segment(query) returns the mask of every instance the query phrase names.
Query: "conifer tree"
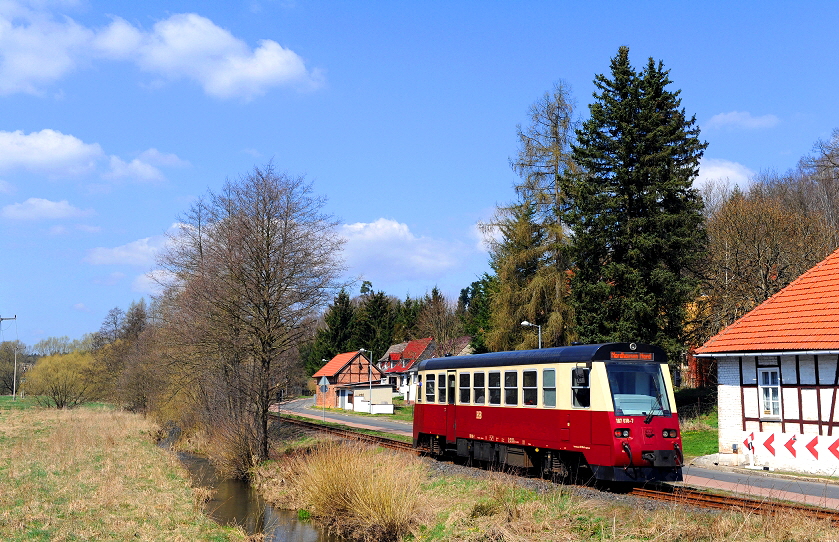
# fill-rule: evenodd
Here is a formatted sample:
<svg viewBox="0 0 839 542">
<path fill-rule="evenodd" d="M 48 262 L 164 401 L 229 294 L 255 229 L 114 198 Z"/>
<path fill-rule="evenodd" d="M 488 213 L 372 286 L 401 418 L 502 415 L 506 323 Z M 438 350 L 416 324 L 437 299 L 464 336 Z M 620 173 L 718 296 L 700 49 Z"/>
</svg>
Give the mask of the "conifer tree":
<svg viewBox="0 0 839 542">
<path fill-rule="evenodd" d="M 573 233 L 575 271 L 572 287 L 578 333 L 582 342 L 637 341 L 656 343 L 676 355 L 681 349 L 686 304 L 692 299 L 697 284 L 689 272 L 701 258 L 705 240 L 702 222 L 702 199 L 692 186 L 706 143 L 700 141 L 695 117 L 687 118 L 677 91 L 667 89 L 671 82 L 662 63 L 650 59 L 645 69 L 637 74 L 629 63 L 628 47 L 621 47 L 611 62 L 611 77 L 597 75 L 594 82 L 598 90 L 588 118 L 577 132 L 577 142 L 573 147 L 573 157 L 583 172 L 566 178 L 566 220 Z"/>
<path fill-rule="evenodd" d="M 536 348 L 538 335 L 521 328 L 521 321 L 526 320 L 542 326 L 543 346 L 558 346 L 571 342 L 573 320 L 569 297 L 568 271 L 570 265 L 567 234 L 562 220 L 565 201 L 563 179 L 577 170 L 571 154 L 571 145 L 574 135 L 573 101 L 568 86 L 560 82 L 529 108 L 530 123 L 525 129 L 518 125 L 519 151 L 510 166 L 522 179 L 515 187 L 519 200 L 511 206 L 499 208 L 492 224 L 501 235 L 501 241 L 492 245 L 491 263 L 496 272 L 497 286 L 492 295 L 490 324 L 484 340 L 490 350 Z"/>
</svg>

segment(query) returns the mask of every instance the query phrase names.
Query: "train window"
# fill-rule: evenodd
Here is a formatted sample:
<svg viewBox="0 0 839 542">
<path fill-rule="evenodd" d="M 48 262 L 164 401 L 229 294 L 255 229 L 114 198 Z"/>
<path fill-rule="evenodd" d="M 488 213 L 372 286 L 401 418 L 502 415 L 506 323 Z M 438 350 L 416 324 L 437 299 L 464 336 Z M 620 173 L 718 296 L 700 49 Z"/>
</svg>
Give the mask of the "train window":
<svg viewBox="0 0 839 542">
<path fill-rule="evenodd" d="M 446 373 L 442 373 L 438 375 L 438 395 L 437 399 L 439 403 L 446 403 Z"/>
<path fill-rule="evenodd" d="M 518 375 L 517 371 L 506 371 L 504 376 L 505 398 L 505 405 L 518 405 Z"/>
<path fill-rule="evenodd" d="M 537 371 L 534 370 L 522 371 L 522 399 L 524 405 L 535 406 L 537 403 L 538 394 L 537 383 Z"/>
<path fill-rule="evenodd" d="M 435 377 L 432 373 L 426 376 L 426 402 L 432 403 L 435 399 Z"/>
<path fill-rule="evenodd" d="M 489 404 L 498 405 L 501 403 L 501 377 L 500 372 L 489 372 L 488 378 Z"/>
<path fill-rule="evenodd" d="M 485 404 L 485 373 L 481 372 L 476 372 L 473 377 L 473 381 L 474 403 L 479 404 Z"/>
<path fill-rule="evenodd" d="M 456 394 L 455 395 L 456 381 L 456 376 L 454 372 L 448 373 L 448 391 L 447 395 L 448 399 L 448 404 L 455 404 L 455 400 Z"/>
<path fill-rule="evenodd" d="M 546 407 L 556 407 L 556 374 L 554 369 L 543 369 L 543 379 L 542 383 L 543 389 L 543 405 Z"/>
<path fill-rule="evenodd" d="M 471 403 L 471 390 L 470 373 L 462 373 L 459 375 L 460 383 L 459 381 L 460 391 L 460 403 Z"/>
<path fill-rule="evenodd" d="M 588 408 L 590 405 L 590 392 L 589 369 L 584 367 L 577 367 L 572 369 L 572 401 L 574 407 L 583 408 Z"/>
</svg>

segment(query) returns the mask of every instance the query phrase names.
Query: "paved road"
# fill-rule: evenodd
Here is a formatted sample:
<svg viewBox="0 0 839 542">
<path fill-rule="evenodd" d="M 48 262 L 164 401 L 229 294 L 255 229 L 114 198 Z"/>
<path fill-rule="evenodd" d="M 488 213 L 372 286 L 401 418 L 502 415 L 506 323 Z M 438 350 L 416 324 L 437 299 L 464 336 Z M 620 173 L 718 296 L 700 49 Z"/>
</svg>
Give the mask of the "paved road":
<svg viewBox="0 0 839 542">
<path fill-rule="evenodd" d="M 683 470 L 685 485 L 718 489 L 749 495 L 755 498 L 774 498 L 839 509 L 839 484 L 820 481 L 808 478 L 782 475 L 739 468 L 713 468 L 695 465 L 690 465 Z M 407 422 L 400 422 L 374 417 L 326 412 L 325 420 L 354 427 L 379 430 L 404 435 L 412 435 L 412 425 Z M 314 398 L 290 401 L 282 405 L 280 410 L 315 419 L 322 419 L 324 414 L 313 407 Z"/>
<path fill-rule="evenodd" d="M 684 483 L 687 485 L 726 490 L 748 495 L 758 498 L 774 498 L 839 509 L 839 484 L 804 477 L 777 475 L 770 472 L 756 471 L 740 468 L 731 468 L 713 469 L 691 465 L 683 469 Z"/>
</svg>

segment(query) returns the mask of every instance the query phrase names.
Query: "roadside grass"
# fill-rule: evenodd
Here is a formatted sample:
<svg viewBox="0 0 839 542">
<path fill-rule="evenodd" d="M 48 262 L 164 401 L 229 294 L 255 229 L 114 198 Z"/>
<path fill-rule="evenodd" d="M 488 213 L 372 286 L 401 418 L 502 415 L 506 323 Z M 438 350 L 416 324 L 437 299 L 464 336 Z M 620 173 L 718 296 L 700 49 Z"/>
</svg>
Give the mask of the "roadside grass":
<svg viewBox="0 0 839 542">
<path fill-rule="evenodd" d="M 29 396 L 15 398 L 10 395 L 5 395 L 0 397 L 0 410 L 22 410 L 31 408 L 37 405 L 36 398 Z"/>
<path fill-rule="evenodd" d="M 158 427 L 140 416 L 111 409 L 82 407 L 70 410 L 31 408 L 0 409 L 0 441 L 4 452 L 0 462 L 0 539 L 13 541 L 36 540 L 225 540 L 245 540 L 247 536 L 239 529 L 220 526 L 203 514 L 199 496 L 190 486 L 187 475 L 174 456 L 155 446 L 152 438 Z"/>
<path fill-rule="evenodd" d="M 435 541 L 630 540 L 816 540 L 835 539 L 835 531 L 828 522 L 792 515 L 764 516 L 746 513 L 699 511 L 673 504 L 651 509 L 630 496 L 619 502 L 581 496 L 572 488 L 545 482 L 533 482 L 505 474 L 477 471 L 474 475 L 454 474 L 433 475 L 428 462 L 421 459 L 363 447 L 332 444 L 270 462 L 258 468 L 259 486 L 264 496 L 278 507 L 297 509 L 299 517 L 329 526 L 338 534 L 351 535 L 353 540 L 390 540 Z M 399 503 L 398 513 L 394 513 L 394 501 Z"/>
<path fill-rule="evenodd" d="M 719 450 L 719 418 L 717 412 L 717 406 L 707 392 L 692 390 L 682 390 L 679 398 L 688 402 L 679 406 L 679 422 L 682 438 L 682 449 L 686 460 L 705 455 L 716 454 Z M 688 391 L 694 392 L 690 394 L 683 393 Z"/>
</svg>

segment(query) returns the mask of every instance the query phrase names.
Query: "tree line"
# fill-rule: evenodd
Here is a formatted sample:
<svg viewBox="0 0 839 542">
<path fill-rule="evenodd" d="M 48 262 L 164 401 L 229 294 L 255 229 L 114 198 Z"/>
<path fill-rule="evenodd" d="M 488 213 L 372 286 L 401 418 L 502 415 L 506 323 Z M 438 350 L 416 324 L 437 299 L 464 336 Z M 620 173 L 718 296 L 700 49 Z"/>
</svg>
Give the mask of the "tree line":
<svg viewBox="0 0 839 542">
<path fill-rule="evenodd" d="M 746 188 L 728 187 L 723 179 L 701 191 L 694 184 L 705 147 L 694 117 L 687 114 L 664 66 L 651 58 L 640 70 L 630 65 L 628 48 L 621 46 L 605 74 L 595 76 L 596 91 L 585 120 L 578 117 L 570 87 L 560 82 L 530 107 L 527 125 L 517 127 L 518 150 L 509 163 L 519 177 L 512 202 L 498 206 L 493 218 L 480 225 L 487 238 L 491 270 L 463 289 L 457 299 L 449 299 L 435 287 L 423 297 L 399 299 L 363 282 L 359 296 L 349 295 L 336 219 L 324 211 L 325 201 L 305 178 L 276 171 L 271 164 L 226 182 L 218 192 L 209 191 L 186 211 L 160 258 L 160 296 L 109 311 L 99 330 L 78 341 L 51 339 L 28 351 L 35 363 L 26 376 L 26 390 L 62 408 L 94 397 L 147 414 L 190 435 L 204 435 L 204 449 L 224 471 L 244 476 L 255 463 L 267 458 L 272 428 L 269 411 L 279 394 L 302 386 L 310 375 L 337 353 L 365 348 L 380 358 L 391 344 L 432 336 L 444 354 L 455 338 L 469 334 L 475 352 L 536 348 L 537 333 L 520 325 L 523 320 L 541 326 L 543 347 L 583 342 L 640 341 L 664 346 L 674 361 L 786 285 L 838 246 L 839 131 L 786 174 L 763 173 Z M 9 348 L 2 344 L 0 370 L 5 371 Z"/>
</svg>

